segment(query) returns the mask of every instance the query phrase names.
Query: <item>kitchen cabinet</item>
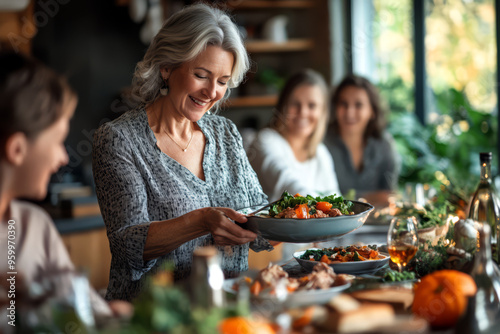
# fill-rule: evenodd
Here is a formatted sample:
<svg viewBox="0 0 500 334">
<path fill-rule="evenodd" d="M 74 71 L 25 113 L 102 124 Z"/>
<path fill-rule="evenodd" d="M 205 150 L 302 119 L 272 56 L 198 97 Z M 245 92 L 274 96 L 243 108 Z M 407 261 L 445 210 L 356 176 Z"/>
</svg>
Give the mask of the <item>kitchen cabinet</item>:
<svg viewBox="0 0 500 334">
<path fill-rule="evenodd" d="M 108 239 L 106 233 L 106 229 L 102 227 L 100 228 L 64 234 L 62 236 L 63 242 L 67 249 L 70 257 L 76 268 L 80 268 L 87 271 L 90 284 L 94 289 L 98 290 L 107 288 L 109 277 L 111 260 L 111 256 Z"/>
<path fill-rule="evenodd" d="M 35 4 L 34 1 L 30 1 L 27 7 L 19 11 L 7 10 L 0 10 L 0 50 L 12 50 L 16 52 L 21 52 L 25 54 L 31 54 L 31 40 L 36 34 L 38 29 L 35 21 L 34 8 Z M 39 13 L 42 15 L 45 13 Z"/>
</svg>

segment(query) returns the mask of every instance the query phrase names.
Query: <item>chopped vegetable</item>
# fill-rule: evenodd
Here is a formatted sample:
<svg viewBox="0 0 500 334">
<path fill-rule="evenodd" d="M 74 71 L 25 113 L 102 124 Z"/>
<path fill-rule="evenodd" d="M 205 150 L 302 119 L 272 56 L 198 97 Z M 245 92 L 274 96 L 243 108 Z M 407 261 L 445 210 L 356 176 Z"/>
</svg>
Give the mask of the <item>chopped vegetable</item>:
<svg viewBox="0 0 500 334">
<path fill-rule="evenodd" d="M 301 204 L 297 206 L 296 205 L 295 210 L 298 219 L 305 219 L 309 218 L 309 207 L 306 205 L 308 204 Z"/>
<path fill-rule="evenodd" d="M 323 262 L 329 264 L 333 262 L 350 262 L 355 261 L 378 260 L 384 258 L 379 256 L 376 245 L 371 245 L 367 246 L 351 246 L 343 247 L 325 248 L 316 250 L 312 249 L 306 250 L 300 257 L 300 259 Z"/>
<path fill-rule="evenodd" d="M 329 264 L 330 262 L 330 261 L 327 255 L 325 254 L 321 257 L 320 262 L 323 262 Z"/>
<path fill-rule="evenodd" d="M 316 209 L 320 210 L 324 212 L 325 212 L 329 211 L 332 207 L 332 204 L 328 202 L 322 201 L 323 202 L 318 202 L 316 205 Z"/>
<path fill-rule="evenodd" d="M 262 288 L 261 283 L 258 281 L 256 281 L 251 285 L 250 290 L 251 294 L 257 296 L 261 292 Z"/>
<path fill-rule="evenodd" d="M 387 270 L 384 276 L 382 277 L 382 281 L 387 282 L 395 282 L 402 281 L 411 280 L 415 279 L 415 274 L 414 272 L 406 271 L 400 272 L 393 270 Z"/>
<path fill-rule="evenodd" d="M 289 208 L 296 210 L 296 206 L 302 205 L 307 206 L 309 210 L 308 211 L 309 216 L 316 214 L 318 210 L 326 214 L 332 209 L 338 209 L 342 215 L 348 215 L 353 214 L 352 210 L 353 204 L 351 201 L 347 201 L 341 196 L 332 195 L 323 197 L 312 197 L 311 195 L 303 196 L 297 194 L 294 196 L 285 191 L 282 196 L 283 198 L 272 206 L 269 211 L 270 216 L 274 217 Z M 298 212 L 296 217 L 300 218 L 304 215 L 302 210 L 299 217 Z"/>
</svg>

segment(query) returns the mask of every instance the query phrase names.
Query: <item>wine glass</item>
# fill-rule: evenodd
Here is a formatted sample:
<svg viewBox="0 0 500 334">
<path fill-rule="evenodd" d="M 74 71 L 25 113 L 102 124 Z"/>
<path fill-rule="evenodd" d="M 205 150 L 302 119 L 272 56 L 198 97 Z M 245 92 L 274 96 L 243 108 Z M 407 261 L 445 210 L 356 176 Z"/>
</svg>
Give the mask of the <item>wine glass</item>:
<svg viewBox="0 0 500 334">
<path fill-rule="evenodd" d="M 393 262 L 397 265 L 400 273 L 405 268 L 408 263 L 415 255 L 418 249 L 418 244 L 417 221 L 415 217 L 411 216 L 407 217 L 396 217 L 392 219 L 389 228 L 387 239 L 388 251 Z"/>
</svg>

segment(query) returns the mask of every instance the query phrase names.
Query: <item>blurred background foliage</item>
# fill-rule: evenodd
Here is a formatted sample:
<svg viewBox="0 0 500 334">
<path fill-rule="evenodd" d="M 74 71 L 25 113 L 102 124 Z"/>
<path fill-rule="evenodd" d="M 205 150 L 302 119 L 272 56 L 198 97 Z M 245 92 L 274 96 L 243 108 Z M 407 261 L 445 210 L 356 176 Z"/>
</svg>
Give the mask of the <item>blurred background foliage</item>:
<svg viewBox="0 0 500 334">
<path fill-rule="evenodd" d="M 419 122 L 414 113 L 414 57 L 412 37 L 412 0 L 396 1 L 374 0 L 374 45 L 376 57 L 378 87 L 388 106 L 389 131 L 395 138 L 398 151 L 402 158 L 400 185 L 408 183 L 428 183 L 438 187 L 442 185 L 456 187 L 470 194 L 479 181 L 479 163 L 478 152 L 491 150 L 494 154 L 493 171 L 496 176 L 498 163 L 497 150 L 497 132 L 498 124 L 497 109 L 495 15 L 493 0 L 468 1 L 464 0 L 426 0 L 426 35 L 425 39 L 427 84 L 428 84 L 426 107 L 427 112 L 425 125 Z"/>
</svg>

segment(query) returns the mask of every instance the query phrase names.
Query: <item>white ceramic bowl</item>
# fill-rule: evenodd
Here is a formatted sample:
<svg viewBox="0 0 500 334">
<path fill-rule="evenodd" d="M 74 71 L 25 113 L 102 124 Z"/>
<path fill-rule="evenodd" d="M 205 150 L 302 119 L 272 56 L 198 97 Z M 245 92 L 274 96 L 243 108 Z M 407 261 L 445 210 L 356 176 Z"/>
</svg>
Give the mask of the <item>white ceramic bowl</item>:
<svg viewBox="0 0 500 334">
<path fill-rule="evenodd" d="M 251 297 L 253 302 L 258 305 L 264 305 L 268 309 L 273 307 L 280 308 L 291 308 L 316 304 L 325 304 L 332 298 L 350 287 L 352 283 L 347 283 L 340 286 L 336 286 L 328 289 L 314 290 L 302 290 L 287 294 L 286 296 L 280 299 L 273 295 L 262 293 L 260 295 Z M 241 280 L 241 278 L 232 278 L 224 281 L 223 288 L 226 291 L 235 294 L 238 292 L 233 288 L 235 284 Z"/>
</svg>

